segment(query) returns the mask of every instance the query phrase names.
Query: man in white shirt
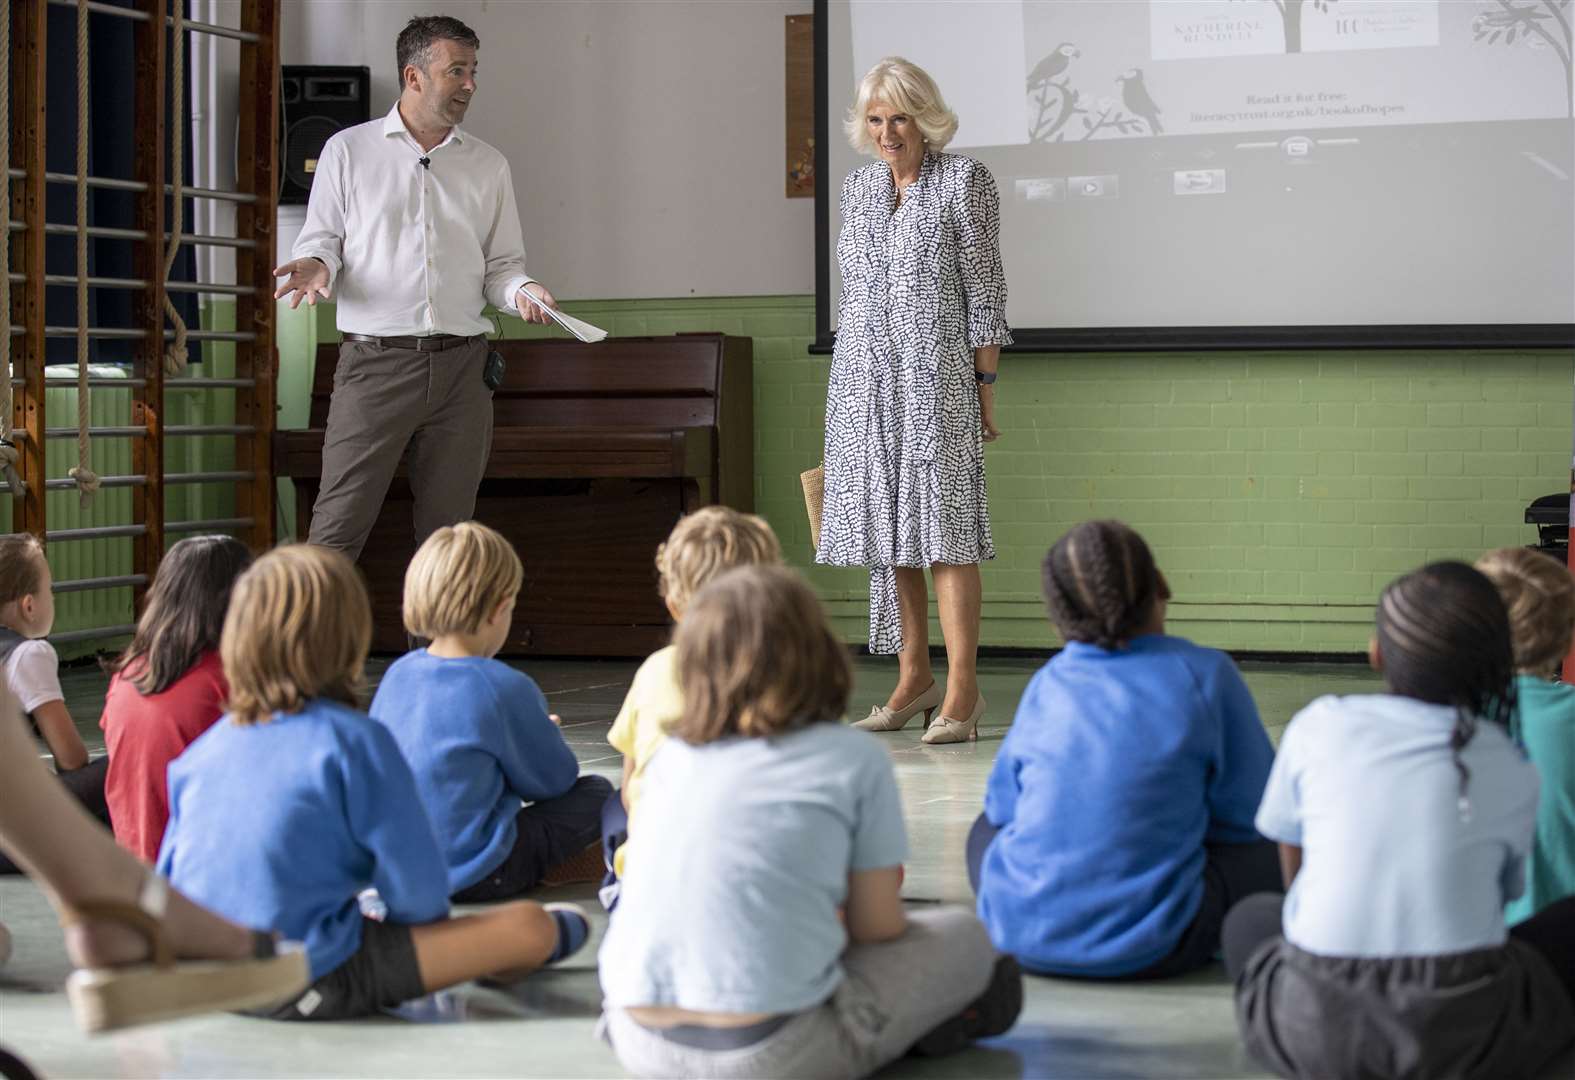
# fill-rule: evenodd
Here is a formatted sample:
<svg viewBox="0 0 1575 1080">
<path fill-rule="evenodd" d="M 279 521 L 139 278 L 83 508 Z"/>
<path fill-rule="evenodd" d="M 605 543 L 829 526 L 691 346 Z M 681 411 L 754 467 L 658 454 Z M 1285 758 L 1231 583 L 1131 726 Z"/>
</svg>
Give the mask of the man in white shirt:
<svg viewBox="0 0 1575 1080">
<path fill-rule="evenodd" d="M 402 86 L 400 97 L 386 117 L 339 132 L 326 142 L 315 172 L 305 224 L 288 262 L 273 272 L 288 279 L 275 297 L 290 296 L 292 308 L 337 294 L 337 323 L 343 337 L 324 441 L 321 490 L 313 507 L 309 541 L 359 557 L 402 457 L 407 458 L 417 543 L 439 527 L 471 518 L 492 441 L 492 390 L 482 381 L 488 357 L 486 302 L 537 323 L 549 322 L 543 306 L 557 308 L 552 293 L 525 273 L 521 229 L 509 166 L 499 151 L 458 127 L 476 90 L 478 37 L 466 24 L 447 16 L 413 17 L 399 35 L 396 48 Z"/>
</svg>

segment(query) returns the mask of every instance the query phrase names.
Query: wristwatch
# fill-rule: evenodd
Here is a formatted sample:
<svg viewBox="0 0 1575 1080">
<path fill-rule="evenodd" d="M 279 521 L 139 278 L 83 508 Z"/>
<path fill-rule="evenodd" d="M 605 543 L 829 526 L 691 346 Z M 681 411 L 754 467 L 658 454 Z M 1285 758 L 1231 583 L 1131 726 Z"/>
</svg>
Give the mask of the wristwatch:
<svg viewBox="0 0 1575 1080">
<path fill-rule="evenodd" d="M 998 376 L 998 372 L 986 372 L 975 369 L 974 374 L 977 383 L 984 385 L 994 384 L 997 380 Z"/>
</svg>

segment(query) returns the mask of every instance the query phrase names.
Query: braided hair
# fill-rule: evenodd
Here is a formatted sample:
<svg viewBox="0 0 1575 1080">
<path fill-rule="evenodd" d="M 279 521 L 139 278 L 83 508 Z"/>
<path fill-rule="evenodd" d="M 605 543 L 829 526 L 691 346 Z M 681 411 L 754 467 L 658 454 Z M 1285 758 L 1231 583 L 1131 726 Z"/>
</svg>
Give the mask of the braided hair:
<svg viewBox="0 0 1575 1080">
<path fill-rule="evenodd" d="M 1150 618 L 1157 603 L 1170 599 L 1170 592 L 1157 568 L 1149 547 L 1137 532 L 1118 520 L 1098 520 L 1080 523 L 1060 538 L 1050 550 L 1042 563 L 1043 588 L 1053 622 L 1064 640 L 1091 643 L 1108 650 L 1123 647 Z"/>
<path fill-rule="evenodd" d="M 1377 644 L 1384 680 L 1392 693 L 1429 703 L 1454 707 L 1456 716 L 1449 744 L 1459 779 L 1461 817 L 1469 816 L 1468 788 L 1470 773 L 1460 754 L 1475 735 L 1479 721 L 1485 719 L 1508 730 L 1515 705 L 1513 653 L 1508 615 L 1497 590 L 1488 578 L 1464 562 L 1440 561 L 1425 566 L 1392 582 L 1380 597 L 1376 622 Z"/>
</svg>

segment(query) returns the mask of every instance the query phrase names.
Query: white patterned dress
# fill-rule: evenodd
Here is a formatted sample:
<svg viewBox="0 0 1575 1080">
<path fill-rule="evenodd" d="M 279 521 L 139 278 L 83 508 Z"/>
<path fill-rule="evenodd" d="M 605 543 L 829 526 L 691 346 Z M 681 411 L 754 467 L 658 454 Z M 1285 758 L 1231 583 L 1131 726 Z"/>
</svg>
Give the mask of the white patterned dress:
<svg viewBox="0 0 1575 1080">
<path fill-rule="evenodd" d="M 999 198 L 992 176 L 981 162 L 954 154 L 928 153 L 895 212 L 896 193 L 890 168 L 881 161 L 859 168 L 846 177 L 840 201 L 842 227 L 836 250 L 842 281 L 834 356 L 829 380 L 824 451 L 824 501 L 817 564 L 867 566 L 870 571 L 870 652 L 900 653 L 903 643 L 893 568 L 976 563 L 995 556 L 989 523 L 978 390 L 973 373 L 973 348 L 1011 343 L 1005 318 L 1006 286 L 999 249 Z"/>
</svg>

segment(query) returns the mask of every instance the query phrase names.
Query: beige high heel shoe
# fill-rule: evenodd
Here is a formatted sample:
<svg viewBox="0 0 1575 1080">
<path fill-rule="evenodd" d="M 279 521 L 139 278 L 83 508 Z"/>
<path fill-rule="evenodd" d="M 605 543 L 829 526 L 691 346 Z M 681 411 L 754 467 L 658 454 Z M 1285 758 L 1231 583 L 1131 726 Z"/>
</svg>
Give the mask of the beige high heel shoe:
<svg viewBox="0 0 1575 1080">
<path fill-rule="evenodd" d="M 922 711 L 927 725 L 932 713 L 942 703 L 943 695 L 938 683 L 932 682 L 931 686 L 900 709 L 895 710 L 885 706 L 872 707 L 870 714 L 866 718 L 853 722 L 852 726 L 861 730 L 881 732 L 901 730 L 915 715 Z"/>
<path fill-rule="evenodd" d="M 924 733 L 921 742 L 933 745 L 977 741 L 977 727 L 984 714 L 986 702 L 981 692 L 974 708 L 966 721 L 953 719 L 943 715 L 937 716 Z"/>
</svg>

